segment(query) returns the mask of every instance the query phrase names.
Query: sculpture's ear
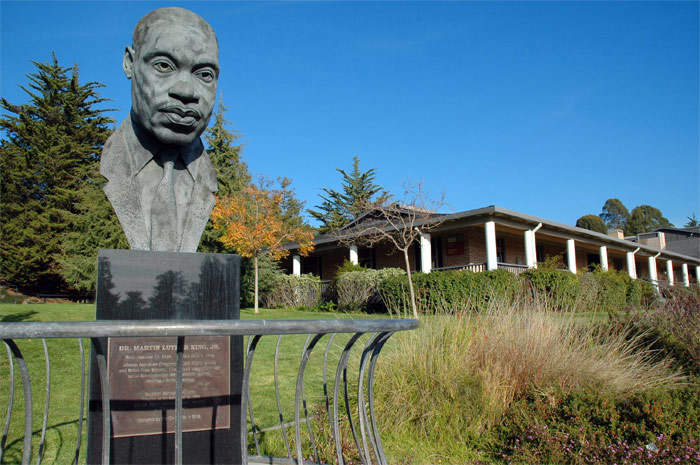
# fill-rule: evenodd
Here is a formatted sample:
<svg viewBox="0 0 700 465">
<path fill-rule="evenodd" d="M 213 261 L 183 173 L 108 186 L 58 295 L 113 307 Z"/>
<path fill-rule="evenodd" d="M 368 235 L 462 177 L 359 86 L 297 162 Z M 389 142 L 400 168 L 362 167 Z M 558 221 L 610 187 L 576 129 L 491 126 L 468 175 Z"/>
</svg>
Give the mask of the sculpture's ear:
<svg viewBox="0 0 700 465">
<path fill-rule="evenodd" d="M 129 46 L 126 46 L 124 54 L 123 63 L 123 69 L 127 78 L 131 79 L 133 75 L 133 67 L 135 59 L 135 53 L 134 49 Z"/>
</svg>

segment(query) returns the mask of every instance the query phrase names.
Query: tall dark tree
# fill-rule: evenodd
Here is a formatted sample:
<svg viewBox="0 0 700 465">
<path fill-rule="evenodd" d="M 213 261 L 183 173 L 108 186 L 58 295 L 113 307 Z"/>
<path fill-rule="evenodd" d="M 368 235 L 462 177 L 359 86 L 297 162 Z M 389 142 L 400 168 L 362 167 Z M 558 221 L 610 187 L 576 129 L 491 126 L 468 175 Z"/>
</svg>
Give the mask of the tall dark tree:
<svg viewBox="0 0 700 465">
<path fill-rule="evenodd" d="M 611 198 L 606 201 L 599 216 L 609 229 L 621 229 L 626 232 L 627 224 L 630 218 L 630 214 L 628 210 L 620 200 L 616 198 Z"/>
<path fill-rule="evenodd" d="M 97 106 L 105 101 L 96 90 L 103 86 L 95 81 L 80 85 L 78 67 L 66 68 L 60 66 L 54 53 L 47 63 L 33 62 L 38 71 L 28 74 L 29 86 L 20 86 L 29 96 L 28 103 L 16 105 L 1 98 L 0 106 L 6 112 L 0 119 L 3 135 L 0 145 L 0 192 L 2 207 L 0 214 L 0 242 L 1 274 L 3 279 L 23 287 L 46 290 L 58 290 L 67 288 L 58 259 L 62 254 L 65 235 L 71 229 L 80 205 L 85 201 L 81 193 L 86 185 L 93 183 L 102 147 L 110 132 L 108 125 L 114 122 Z"/>
<path fill-rule="evenodd" d="M 96 171 L 93 177 L 83 185 L 78 193 L 78 200 L 74 206 L 74 211 L 68 213 L 70 227 L 64 236 L 61 246 L 62 253 L 55 258 L 60 267 L 59 271 L 65 282 L 72 290 L 84 295 L 90 295 L 94 292 L 96 281 L 95 258 L 100 248 L 113 249 L 129 249 L 128 241 L 114 212 L 102 189 L 104 184 L 99 175 Z"/>
<path fill-rule="evenodd" d="M 603 221 L 599 216 L 588 214 L 590 215 L 585 215 L 579 218 L 576 223 L 576 227 L 578 227 L 606 234 L 608 229 L 606 225 Z"/>
<path fill-rule="evenodd" d="M 666 226 L 673 226 L 666 217 L 665 218 L 660 210 L 654 207 L 647 205 L 641 205 L 633 209 L 631 215 L 626 232 L 626 234 L 633 235 L 653 231 L 654 229 Z"/>
<path fill-rule="evenodd" d="M 321 188 L 325 194 L 319 194 L 322 200 L 321 204 L 316 206 L 316 210 L 308 210 L 308 213 L 321 222 L 319 233 L 326 233 L 335 231 L 361 216 L 367 206 L 375 203 L 382 204 L 388 199 L 389 195 L 383 188 L 375 183 L 375 168 L 360 172 L 359 159 L 356 155 L 353 159 L 353 169 L 349 174 L 345 170 L 336 169 L 342 176 L 342 191 L 337 191 L 333 189 Z"/>
<path fill-rule="evenodd" d="M 692 216 L 688 217 L 687 216 L 688 222 L 684 224 L 684 227 L 696 227 L 699 225 L 698 220 L 696 217 L 695 213 L 693 212 Z"/>
<path fill-rule="evenodd" d="M 239 132 L 228 128 L 231 124 L 225 117 L 226 108 L 220 98 L 217 111 L 214 117 L 214 123 L 204 134 L 207 147 L 207 152 L 216 170 L 218 187 L 217 197 L 232 196 L 242 191 L 251 183 L 251 177 L 249 173 L 247 164 L 242 159 L 242 153 L 245 143 L 238 143 L 242 136 Z M 220 253 L 226 251 L 219 239 L 222 231 L 214 230 L 212 222 L 208 221 L 198 251 L 203 252 Z"/>
</svg>

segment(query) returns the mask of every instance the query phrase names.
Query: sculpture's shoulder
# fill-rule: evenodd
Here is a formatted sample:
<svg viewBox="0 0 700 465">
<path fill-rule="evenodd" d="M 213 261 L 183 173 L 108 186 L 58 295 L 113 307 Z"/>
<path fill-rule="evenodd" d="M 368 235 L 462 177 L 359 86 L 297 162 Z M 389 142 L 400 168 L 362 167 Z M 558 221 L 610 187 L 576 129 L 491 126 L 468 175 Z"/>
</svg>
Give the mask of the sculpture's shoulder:
<svg viewBox="0 0 700 465">
<path fill-rule="evenodd" d="M 130 175 L 130 167 L 128 149 L 125 139 L 125 133 L 130 125 L 129 119 L 126 119 L 106 141 L 101 154 L 100 172 L 107 180 L 112 181 L 117 180 Z"/>
<path fill-rule="evenodd" d="M 202 155 L 198 158 L 200 158 L 200 166 L 198 172 L 200 180 L 211 192 L 216 192 L 218 189 L 218 185 L 216 171 L 214 166 L 206 150 L 202 148 Z"/>
</svg>

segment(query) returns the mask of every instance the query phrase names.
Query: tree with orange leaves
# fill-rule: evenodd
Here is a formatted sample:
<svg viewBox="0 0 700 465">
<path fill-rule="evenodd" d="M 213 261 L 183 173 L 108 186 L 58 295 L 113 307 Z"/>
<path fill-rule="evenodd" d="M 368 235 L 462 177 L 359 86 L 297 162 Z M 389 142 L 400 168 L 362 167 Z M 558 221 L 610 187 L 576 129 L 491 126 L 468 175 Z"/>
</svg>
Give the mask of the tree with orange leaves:
<svg viewBox="0 0 700 465">
<path fill-rule="evenodd" d="M 284 178 L 279 180 L 280 188 L 272 188 L 261 181 L 259 186 L 251 185 L 243 191 L 219 198 L 211 214 L 212 221 L 215 229 L 224 231 L 219 240 L 228 248 L 233 248 L 242 256 L 252 258 L 254 263 L 254 312 L 258 314 L 258 257 L 268 253 L 273 259 L 278 260 L 287 256 L 290 252 L 282 247 L 285 242 L 296 242 L 299 246 L 299 255 L 306 256 L 314 249 L 312 228 L 304 223 L 300 214 L 304 205 L 294 197 L 294 191 L 290 187 L 291 181 Z"/>
</svg>

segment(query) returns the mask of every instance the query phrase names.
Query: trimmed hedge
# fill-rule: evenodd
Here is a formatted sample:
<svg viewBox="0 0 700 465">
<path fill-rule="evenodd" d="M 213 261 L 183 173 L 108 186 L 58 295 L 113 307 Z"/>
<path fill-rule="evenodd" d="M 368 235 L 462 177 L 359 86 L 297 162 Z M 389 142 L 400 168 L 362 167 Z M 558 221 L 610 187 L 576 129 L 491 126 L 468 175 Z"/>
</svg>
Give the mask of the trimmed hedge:
<svg viewBox="0 0 700 465">
<path fill-rule="evenodd" d="M 425 274 L 417 273 L 412 275 L 419 312 L 427 314 L 453 313 L 479 311 L 495 299 L 507 303 L 523 296 L 523 289 L 529 291 L 529 296 L 545 308 L 555 311 L 567 310 L 588 311 L 619 311 L 632 307 L 638 308 L 651 302 L 655 297 L 654 290 L 647 282 L 633 279 L 623 272 L 595 270 L 591 273 L 574 274 L 567 271 L 548 268 L 539 268 L 526 271 L 518 276 L 504 270 L 497 270 L 479 273 L 467 271 L 448 271 Z M 402 314 L 410 309 L 407 276 L 401 275 L 384 279 L 379 286 L 379 292 L 388 310 Z"/>
<path fill-rule="evenodd" d="M 423 313 L 435 314 L 440 313 L 453 313 L 478 310 L 494 298 L 507 301 L 511 301 L 521 290 L 520 282 L 517 276 L 505 270 L 497 270 L 481 273 L 476 273 L 468 271 L 452 271 L 436 272 L 427 274 L 417 273 L 412 275 L 418 309 Z M 381 282 L 379 289 L 382 297 L 388 309 L 401 313 L 406 312 L 410 307 L 407 276 L 392 277 Z"/>
<path fill-rule="evenodd" d="M 525 279 L 530 284 L 534 298 L 538 301 L 543 303 L 548 309 L 558 310 L 575 307 L 581 291 L 581 284 L 578 276 L 568 271 L 562 270 L 542 268 L 531 269 L 521 274 L 521 279 Z"/>
<path fill-rule="evenodd" d="M 277 278 L 269 291 L 261 296 L 261 305 L 266 308 L 282 307 L 303 308 L 311 309 L 319 304 L 321 295 L 321 278 L 310 274 L 304 274 L 299 276 L 293 275 L 282 275 Z"/>
<path fill-rule="evenodd" d="M 405 272 L 397 268 L 385 268 L 380 270 L 370 269 L 363 269 L 355 271 L 342 272 L 336 279 L 334 283 L 337 295 L 339 309 L 349 311 L 385 311 L 382 300 L 378 291 L 380 283 L 389 278 L 396 276 L 405 276 Z"/>
</svg>

